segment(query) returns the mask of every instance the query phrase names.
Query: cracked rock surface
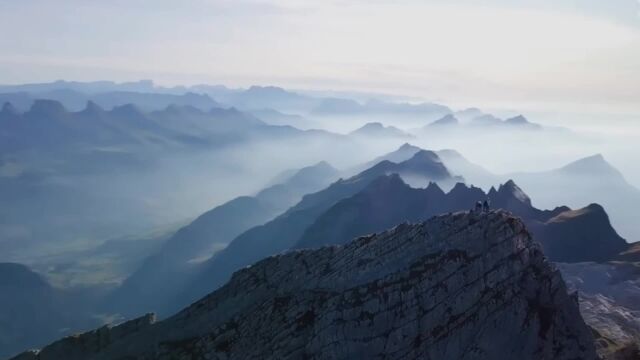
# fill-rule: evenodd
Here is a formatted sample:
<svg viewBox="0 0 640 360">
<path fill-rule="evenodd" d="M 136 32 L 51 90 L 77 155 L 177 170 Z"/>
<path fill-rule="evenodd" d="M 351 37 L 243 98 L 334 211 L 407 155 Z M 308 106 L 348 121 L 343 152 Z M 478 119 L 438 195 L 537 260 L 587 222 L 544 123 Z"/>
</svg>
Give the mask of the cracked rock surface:
<svg viewBox="0 0 640 360">
<path fill-rule="evenodd" d="M 383 233 L 362 237 L 344 245 L 297 251 L 270 257 L 236 273 L 226 285 L 164 321 L 139 327 L 83 351 L 78 350 L 77 341 L 68 343 L 68 359 L 413 359 L 597 359 L 592 335 L 579 313 L 577 298 L 568 294 L 560 273 L 547 262 L 538 244 L 533 241 L 522 222 L 508 213 L 497 211 L 486 214 L 458 213 L 438 216 L 419 224 L 402 224 Z M 23 354 L 24 359 L 51 359 L 46 346 L 40 353 Z M 60 355 L 61 347 L 59 343 L 55 349 Z"/>
</svg>

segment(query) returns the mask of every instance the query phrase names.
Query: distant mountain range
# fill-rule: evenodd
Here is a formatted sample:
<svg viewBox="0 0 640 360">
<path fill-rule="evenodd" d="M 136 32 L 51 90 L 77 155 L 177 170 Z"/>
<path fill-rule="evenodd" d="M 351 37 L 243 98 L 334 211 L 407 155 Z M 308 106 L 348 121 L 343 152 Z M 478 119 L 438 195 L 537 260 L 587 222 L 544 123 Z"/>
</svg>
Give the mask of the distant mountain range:
<svg viewBox="0 0 640 360">
<path fill-rule="evenodd" d="M 182 290 L 176 291 L 178 297 L 170 300 L 163 298 L 152 308 L 159 309 L 161 314 L 167 314 L 223 284 L 237 270 L 267 256 L 298 247 L 304 248 L 343 243 L 352 238 L 375 232 L 403 221 L 416 221 L 444 212 L 451 212 L 469 209 L 479 200 L 489 199 L 493 207 L 508 210 L 523 218 L 537 240 L 542 243 L 548 256 L 554 261 L 573 262 L 610 260 L 630 247 L 613 229 L 603 208 L 595 205 L 575 211 L 563 206 L 550 211 L 542 211 L 535 208 L 526 194 L 512 181 L 486 193 L 479 188 L 462 185 L 463 179 L 453 176 L 437 153 L 419 149 L 410 159 L 395 163 L 383 158 L 399 159 L 411 153 L 414 148 L 406 143 L 396 151 L 380 158 L 380 162 L 348 179 L 340 180 L 323 190 L 306 196 L 297 204 L 276 218 L 239 235 L 225 248 L 203 263 L 194 271 L 192 281 Z M 403 179 L 415 180 L 418 176 L 429 185 L 425 189 L 409 187 Z M 448 192 L 443 191 L 435 182 L 446 184 L 458 183 Z"/>
<path fill-rule="evenodd" d="M 299 113 L 307 113 L 318 103 L 318 99 L 293 92 L 274 86 L 253 86 L 245 90 L 232 93 L 221 99 L 226 103 L 244 110 L 256 110 L 270 108 L 285 112 Z"/>
<path fill-rule="evenodd" d="M 536 173 L 516 173 L 506 175 L 515 179 L 530 192 L 539 206 L 548 207 L 554 204 L 562 203 L 571 206 L 583 206 L 591 202 L 597 202 L 606 208 L 610 215 L 615 228 L 625 237 L 631 241 L 640 241 L 640 230 L 637 225 L 637 208 L 640 203 L 640 190 L 628 183 L 622 174 L 609 163 L 603 156 L 598 154 L 575 161 L 560 168 Z"/>
<path fill-rule="evenodd" d="M 248 144 L 265 147 L 271 144 L 283 147 L 299 144 L 322 143 L 347 151 L 355 146 L 349 137 L 320 130 L 302 130 L 289 126 L 270 125 L 249 114 L 233 108 L 215 108 L 205 111 L 192 106 L 170 105 L 161 110 L 147 112 L 130 103 L 107 110 L 89 101 L 81 111 L 69 111 L 60 102 L 52 100 L 37 100 L 24 113 L 8 102 L 0 108 L 0 195 L 4 205 L 0 209 L 0 252 L 6 262 L 24 256 L 26 248 L 40 249 L 43 242 L 53 244 L 81 239 L 97 242 L 117 237 L 150 232 L 166 223 L 184 221 L 185 215 L 171 218 L 173 211 L 159 208 L 159 202 L 176 201 L 169 198 L 178 196 L 176 187 L 184 183 L 183 179 L 191 179 L 223 169 L 213 169 L 216 165 L 204 161 L 233 162 L 223 155 L 224 151 L 231 152 Z M 182 193 L 193 190 L 184 188 Z"/>
<path fill-rule="evenodd" d="M 26 111 L 38 100 L 52 100 L 60 102 L 63 106 L 71 111 L 79 111 L 83 109 L 88 102 L 92 102 L 105 109 L 109 110 L 121 106 L 129 104 L 134 104 L 143 111 L 150 111 L 161 110 L 171 105 L 184 106 L 192 106 L 204 111 L 207 111 L 215 107 L 221 107 L 221 105 L 207 95 L 193 93 L 175 94 L 150 93 L 130 91 L 117 91 L 89 94 L 67 89 L 56 89 L 51 91 L 32 93 L 27 92 L 7 93 L 0 93 L 0 103 L 8 102 L 13 104 L 21 111 Z"/>
<path fill-rule="evenodd" d="M 443 162 L 452 173 L 462 175 L 468 183 L 487 189 L 496 184 L 512 179 L 530 194 L 536 206 L 540 208 L 552 208 L 565 205 L 578 208 L 594 203 L 600 204 L 607 209 L 614 227 L 626 238 L 632 242 L 640 240 L 640 230 L 636 225 L 635 209 L 640 203 L 640 190 L 629 184 L 621 173 L 599 154 L 580 159 L 560 168 L 541 172 L 525 172 L 502 174 L 495 174 L 469 161 L 456 151 L 452 150 L 444 150 L 436 152 Z M 416 153 L 421 148 L 405 144 L 397 154 L 397 160 L 403 160 Z"/>
<path fill-rule="evenodd" d="M 411 288 L 416 271 L 432 271 L 421 265 L 473 264 L 476 260 L 460 255 L 476 251 L 473 243 L 446 254 L 427 253 L 404 273 L 403 262 L 382 256 L 372 257 L 358 251 L 384 251 L 374 243 L 387 235 L 371 235 L 409 221 L 423 225 L 402 225 L 388 233 L 399 235 L 391 241 L 424 239 L 414 233 L 423 226 L 450 234 L 451 229 L 467 234 L 466 239 L 483 242 L 491 231 L 534 255 L 536 268 L 553 281 L 555 301 L 536 297 L 544 287 L 522 299 L 541 301 L 517 309 L 531 311 L 524 319 L 539 318 L 541 327 L 549 326 L 550 306 L 565 312 L 558 322 L 584 330 L 574 313 L 575 297 L 567 297 L 557 273 L 552 274 L 537 246 L 530 244 L 530 233 L 550 260 L 558 263 L 572 288 L 580 290 L 581 307 L 598 338 L 598 349 L 615 350 L 640 337 L 637 278 L 640 247 L 626 242 L 640 240 L 636 222 L 640 193 L 601 155 L 593 155 L 550 171 L 495 174 L 471 162 L 455 150 L 428 151 L 406 143 L 394 151 L 340 172 L 325 162 L 282 172 L 266 185 L 253 183 L 247 197 L 224 193 L 220 202 L 201 197 L 206 207 L 226 201 L 195 218 L 179 218 L 166 238 L 141 246 L 108 242 L 102 245 L 138 251 L 122 262 L 137 269 L 99 307 L 90 288 L 79 296 L 53 286 L 29 268 L 15 264 L 0 264 L 0 307 L 9 311 L 0 313 L 0 358 L 27 346 L 40 345 L 70 330 L 96 325 L 95 312 L 136 316 L 155 310 L 163 318 L 217 289 L 214 293 L 168 321 L 153 326 L 150 315 L 114 329 L 105 328 L 83 335 L 89 341 L 101 339 L 95 356 L 108 346 L 122 352 L 116 340 L 154 347 L 160 338 L 168 341 L 171 356 L 196 343 L 214 347 L 218 355 L 239 344 L 205 340 L 211 334 L 233 337 L 236 328 L 277 342 L 266 329 L 272 326 L 305 334 L 308 324 L 337 309 L 316 303 L 308 297 L 330 288 L 332 301 L 348 295 L 348 307 L 362 312 L 352 325 L 359 326 L 376 317 L 357 292 L 345 292 L 339 280 L 348 278 L 357 287 L 366 283 L 366 293 L 386 278 L 378 276 L 387 269 L 409 276 L 394 284 Z M 364 144 L 398 144 L 419 135 L 426 141 L 460 133 L 510 133 L 514 130 L 525 137 L 553 129 L 530 121 L 522 115 L 503 120 L 474 108 L 455 112 L 443 105 L 308 94 L 271 86 L 236 89 L 206 85 L 166 88 L 145 81 L 133 83 L 79 82 L 0 86 L 0 200 L 0 254 L 20 255 L 30 246 L 60 248 L 68 241 L 100 242 L 115 232 L 143 232 L 160 213 L 170 216 L 187 176 L 206 174 L 207 191 L 219 185 L 220 170 L 228 168 L 240 174 L 231 181 L 250 182 L 252 175 L 271 165 L 269 156 L 259 156 L 261 143 L 283 149 L 278 153 L 301 164 L 311 143 L 325 144 L 308 164 L 323 158 L 327 150 L 340 155 L 362 150 Z M 322 130 L 300 130 L 323 121 L 347 122 L 345 130 L 367 123 L 346 136 Z M 461 320 L 445 309 L 440 327 L 429 330 L 449 342 L 451 334 L 473 334 L 446 327 Z M 334 278 L 330 269 L 310 266 L 319 257 L 339 263 L 340 277 Z M 218 302 L 240 304 L 233 323 L 215 321 L 228 315 Z M 496 211 L 480 214 L 467 212 L 479 201 L 488 200 Z M 357 266 L 350 268 L 333 256 L 347 247 Z M 534 325 L 526 328 L 534 340 L 546 344 L 549 338 Z M 286 282 L 308 285 L 309 293 L 292 294 Z M 282 289 L 283 298 L 261 297 L 260 289 Z M 176 323 L 192 329 L 189 338 L 181 330 L 164 337 Z M 388 126 L 417 118 L 419 127 L 405 132 L 409 125 Z M 464 296 L 450 292 L 446 301 L 466 301 Z M 287 161 L 273 157 L 274 174 Z M 47 349 L 66 349 L 73 337 Z M 259 344 L 242 344 L 242 351 L 253 348 L 262 350 Z M 300 306 L 330 311 L 299 312 Z M 539 276 L 522 269 L 513 276 Z M 258 168 L 243 177 L 242 166 Z M 191 323 L 191 315 L 203 316 L 203 322 Z M 435 222 L 425 226 L 424 220 L 439 215 Z M 367 269 L 377 269 L 361 282 Z M 523 282 L 522 289 L 531 290 L 531 282 Z M 493 297 L 478 304 L 496 304 Z M 160 185 L 171 172 L 173 181 Z M 267 302 L 253 309 L 256 299 Z M 331 286 L 316 287 L 320 279 Z M 459 278 L 446 286 L 465 283 Z M 85 247 L 74 254 L 90 254 Z M 504 254 L 509 264 L 515 254 Z M 294 279 L 276 274 L 297 274 Z M 504 321 L 515 317 L 497 316 Z"/>
<path fill-rule="evenodd" d="M 531 122 L 521 114 L 517 116 L 503 120 L 489 114 L 484 114 L 475 116 L 471 116 L 469 120 L 463 122 L 458 119 L 455 114 L 448 114 L 423 127 L 421 130 L 427 132 L 435 130 L 452 130 L 460 128 L 470 129 L 477 128 L 496 130 L 500 129 L 507 130 L 542 130 L 544 126 Z M 471 114 L 467 113 L 463 116 L 468 116 Z"/>
<path fill-rule="evenodd" d="M 318 92 L 297 92 L 274 86 L 252 86 L 246 89 L 231 89 L 221 85 L 203 85 L 167 87 L 155 86 L 151 80 L 121 84 L 105 81 L 83 83 L 58 81 L 52 83 L 0 86 L 0 103 L 11 102 L 19 111 L 27 111 L 38 98 L 58 101 L 71 111 L 81 111 L 89 100 L 107 110 L 132 103 L 144 112 L 160 111 L 171 105 L 193 107 L 206 112 L 213 108 L 235 108 L 254 115 L 272 125 L 291 125 L 306 129 L 322 127 L 324 118 L 331 117 L 362 124 L 363 118 L 387 121 L 392 116 L 395 124 L 406 123 L 404 128 L 412 127 L 415 121 L 433 121 L 422 129 L 414 129 L 417 133 L 427 131 L 477 128 L 515 130 L 541 130 L 543 126 L 531 122 L 521 115 L 503 120 L 474 108 L 456 112 L 446 106 L 429 102 L 400 102 L 380 95 L 365 99 L 360 96 L 351 96 L 347 93 L 335 93 L 341 97 L 331 96 Z"/>
<path fill-rule="evenodd" d="M 232 108 L 228 109 L 216 108 L 206 111 L 190 106 L 171 105 L 160 111 L 144 112 L 134 105 L 129 104 L 116 107 L 108 111 L 104 110 L 94 102 L 88 102 L 83 110 L 76 112 L 68 112 L 60 102 L 49 100 L 36 100 L 27 112 L 20 113 L 9 103 L 5 103 L 0 112 L 0 129 L 1 149 L 7 152 L 35 148 L 69 147 L 75 145 L 82 145 L 99 147 L 140 144 L 174 146 L 198 146 L 206 145 L 219 146 L 252 138 L 285 136 L 290 137 L 307 134 L 314 136 L 327 135 L 337 137 L 321 131 L 305 132 L 289 126 L 277 126 L 269 125 L 252 116 Z"/>
<path fill-rule="evenodd" d="M 79 111 L 87 101 L 93 101 L 108 110 L 116 106 L 132 103 L 145 111 L 160 110 L 170 105 L 194 106 L 206 112 L 213 107 L 235 107 L 244 111 L 261 113 L 272 118 L 278 113 L 293 115 L 336 116 L 371 115 L 426 116 L 433 118 L 451 113 L 450 109 L 442 105 L 427 103 L 414 104 L 393 102 L 371 98 L 364 102 L 349 96 L 341 97 L 328 97 L 320 94 L 310 95 L 287 90 L 277 86 L 252 86 L 246 89 L 231 89 L 221 85 L 196 85 L 188 87 L 178 86 L 169 88 L 156 86 L 150 80 L 120 84 L 108 81 L 88 82 L 78 82 L 58 81 L 51 83 L 16 85 L 0 85 L 0 102 L 11 102 L 19 109 L 24 111 L 37 99 L 57 100 L 73 111 Z M 298 125 L 293 122 L 286 125 Z"/>
</svg>

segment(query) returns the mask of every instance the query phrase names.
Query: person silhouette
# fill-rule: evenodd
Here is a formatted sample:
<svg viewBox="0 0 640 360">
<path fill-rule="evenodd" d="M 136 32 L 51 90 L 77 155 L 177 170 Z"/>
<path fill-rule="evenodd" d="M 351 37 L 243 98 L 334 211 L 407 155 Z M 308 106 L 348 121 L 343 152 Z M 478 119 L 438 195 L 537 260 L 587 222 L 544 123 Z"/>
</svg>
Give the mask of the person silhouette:
<svg viewBox="0 0 640 360">
<path fill-rule="evenodd" d="M 489 200 L 485 200 L 482 205 L 482 208 L 483 212 L 489 212 L 490 210 L 490 205 Z"/>
<path fill-rule="evenodd" d="M 477 213 L 481 213 L 482 211 L 482 203 L 481 201 L 477 201 L 475 207 L 475 212 Z"/>
</svg>

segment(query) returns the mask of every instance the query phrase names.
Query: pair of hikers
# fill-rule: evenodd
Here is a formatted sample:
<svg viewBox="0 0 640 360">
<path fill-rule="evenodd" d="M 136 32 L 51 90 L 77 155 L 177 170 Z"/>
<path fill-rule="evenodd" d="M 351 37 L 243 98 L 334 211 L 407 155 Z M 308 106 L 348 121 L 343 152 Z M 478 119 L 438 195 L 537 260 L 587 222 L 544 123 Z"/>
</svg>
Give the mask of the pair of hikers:
<svg viewBox="0 0 640 360">
<path fill-rule="evenodd" d="M 490 210 L 489 200 L 484 200 L 484 202 L 480 201 L 477 201 L 475 207 L 475 212 L 478 213 L 489 212 Z"/>
</svg>

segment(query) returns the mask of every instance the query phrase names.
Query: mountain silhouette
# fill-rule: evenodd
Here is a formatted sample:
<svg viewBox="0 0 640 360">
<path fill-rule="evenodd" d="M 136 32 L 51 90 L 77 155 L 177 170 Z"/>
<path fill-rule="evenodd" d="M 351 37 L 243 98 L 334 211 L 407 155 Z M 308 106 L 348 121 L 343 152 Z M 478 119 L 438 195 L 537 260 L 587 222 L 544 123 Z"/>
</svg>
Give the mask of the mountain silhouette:
<svg viewBox="0 0 640 360">
<path fill-rule="evenodd" d="M 81 295 L 77 293 L 71 294 L 53 287 L 40 275 L 23 265 L 14 263 L 0 263 L 0 357 L 4 358 L 17 353 L 29 347 L 41 346 L 63 335 L 68 334 L 70 328 L 76 329 L 97 326 L 99 322 L 89 316 Z"/>
<path fill-rule="evenodd" d="M 201 215 L 190 224 L 178 230 L 162 247 L 159 251 L 146 259 L 140 268 L 130 275 L 110 298 L 108 308 L 132 316 L 149 311 L 162 311 L 161 304 L 181 290 L 183 283 L 192 276 L 199 263 L 205 260 L 217 251 L 223 248 L 237 236 L 249 229 L 267 222 L 300 200 L 303 195 L 323 188 L 336 179 L 338 171 L 325 162 L 321 162 L 315 165 L 300 169 L 282 183 L 274 185 L 261 191 L 254 196 L 242 196 L 225 203 Z"/>
<path fill-rule="evenodd" d="M 249 230 L 238 236 L 224 249 L 215 254 L 212 258 L 203 263 L 199 273 L 181 298 L 172 300 L 167 308 L 174 310 L 223 284 L 233 272 L 262 258 L 291 248 L 297 243 L 304 232 L 320 215 L 339 201 L 356 194 L 364 189 L 381 176 L 389 174 L 408 174 L 428 180 L 448 183 L 456 180 L 442 164 L 435 153 L 421 150 L 408 160 L 398 163 L 383 161 L 353 177 L 339 180 L 323 190 L 304 196 L 300 202 L 273 220 Z"/>
<path fill-rule="evenodd" d="M 415 189 L 404 183 L 398 175 L 382 176 L 354 196 L 341 200 L 321 215 L 303 234 L 295 247 L 312 248 L 327 245 L 342 244 L 352 238 L 379 231 L 392 224 L 404 221 L 415 222 L 442 213 L 462 211 L 473 206 L 478 201 L 489 200 L 493 207 L 507 210 L 520 217 L 528 225 L 536 240 L 540 241 L 550 259 L 561 262 L 600 261 L 611 260 L 630 246 L 613 229 L 603 208 L 595 204 L 575 211 L 565 207 L 558 208 L 551 211 L 543 211 L 533 207 L 529 198 L 512 180 L 496 189 L 492 188 L 487 194 L 480 189 L 459 183 L 450 192 L 446 193 L 433 183 L 424 189 Z"/>
</svg>

